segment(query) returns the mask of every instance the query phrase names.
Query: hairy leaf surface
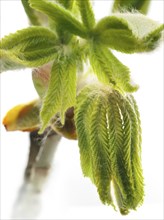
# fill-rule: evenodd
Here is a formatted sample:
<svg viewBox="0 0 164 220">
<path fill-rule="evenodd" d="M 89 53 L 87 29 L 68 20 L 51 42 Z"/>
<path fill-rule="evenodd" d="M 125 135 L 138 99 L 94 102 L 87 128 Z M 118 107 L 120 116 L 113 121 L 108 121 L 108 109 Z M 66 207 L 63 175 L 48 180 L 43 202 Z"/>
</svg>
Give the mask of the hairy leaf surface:
<svg viewBox="0 0 164 220">
<path fill-rule="evenodd" d="M 93 26 L 94 28 L 95 23 L 95 19 L 91 3 L 90 4 L 90 0 L 80 0 L 75 2 L 78 4 L 81 15 L 82 20 L 87 29 L 92 30 Z"/>
<path fill-rule="evenodd" d="M 64 123 L 65 115 L 65 111 L 70 107 L 74 106 L 76 97 L 76 64 L 74 60 L 70 58 L 65 58 L 65 57 L 59 61 L 55 61 L 52 67 L 51 72 L 50 80 L 47 92 L 43 101 L 43 105 L 41 111 L 41 116 L 42 124 L 41 133 L 47 127 L 51 119 L 54 115 L 58 113 L 60 114 L 61 121 L 62 125 Z"/>
<path fill-rule="evenodd" d="M 72 15 L 70 11 L 67 10 L 63 7 L 57 4 L 43 0 L 30 0 L 31 6 L 33 8 L 44 13 L 51 19 L 59 25 L 64 29 L 73 34 L 78 35 L 85 38 L 87 37 L 87 32 L 83 24 L 82 24 Z"/>
<path fill-rule="evenodd" d="M 1 40 L 0 49 L 0 56 L 2 64 L 1 71 L 5 71 L 9 70 L 13 68 L 14 69 L 18 68 L 27 67 L 35 67 L 40 66 L 52 60 L 56 57 L 57 48 L 58 48 L 56 44 L 56 38 L 55 34 L 46 28 L 42 27 L 28 27 L 30 28 L 23 29 L 13 34 L 11 34 L 5 37 Z M 14 63 L 18 64 L 14 68 Z"/>
<path fill-rule="evenodd" d="M 126 53 L 130 53 L 150 51 L 156 48 L 158 44 L 161 37 L 161 32 L 164 28 L 164 25 L 161 25 L 154 21 L 141 14 L 135 13 L 136 14 L 128 13 L 116 13 L 112 16 L 106 17 L 100 20 L 97 25 L 95 29 L 95 39 L 100 42 L 113 49 Z"/>
<path fill-rule="evenodd" d="M 113 12 L 124 11 L 132 11 L 133 13 L 133 10 L 137 10 L 141 12 L 143 14 L 147 14 L 150 4 L 151 1 L 149 0 L 114 0 L 113 8 L 112 10 Z"/>
<path fill-rule="evenodd" d="M 77 98 L 75 116 L 75 120 L 80 151 L 81 164 L 84 175 L 90 177 L 93 182 L 96 186 L 102 203 L 113 204 L 111 193 L 111 181 L 113 182 L 117 203 L 122 214 L 128 214 L 128 209 L 136 209 L 136 207 L 142 203 L 144 194 L 143 193 L 143 180 L 140 153 L 140 133 L 139 114 L 133 97 L 128 95 L 122 96 L 119 92 L 110 89 L 106 86 L 98 84 L 87 86 L 83 89 L 81 91 Z"/>
<path fill-rule="evenodd" d="M 89 58 L 90 58 L 90 62 L 95 73 L 100 81 L 106 84 L 111 85 L 115 88 L 128 92 L 133 92 L 137 90 L 139 86 L 133 85 L 132 84 L 130 78 L 130 74 L 129 69 L 118 60 L 112 53 L 109 49 L 100 44 L 96 44 L 94 41 L 94 43 L 91 47 Z"/>
<path fill-rule="evenodd" d="M 38 19 L 34 11 L 30 6 L 29 4 L 29 0 L 21 0 L 22 4 L 27 15 L 29 19 L 31 24 L 34 25 L 39 26 L 37 25 L 41 25 L 41 24 Z"/>
</svg>

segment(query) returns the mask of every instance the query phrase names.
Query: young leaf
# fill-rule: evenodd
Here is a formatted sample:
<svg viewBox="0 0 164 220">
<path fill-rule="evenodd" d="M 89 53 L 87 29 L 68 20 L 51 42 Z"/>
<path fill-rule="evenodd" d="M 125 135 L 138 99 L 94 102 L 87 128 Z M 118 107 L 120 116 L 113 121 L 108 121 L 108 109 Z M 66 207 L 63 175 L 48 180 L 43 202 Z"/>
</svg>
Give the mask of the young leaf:
<svg viewBox="0 0 164 220">
<path fill-rule="evenodd" d="M 87 38 L 87 32 L 85 27 L 72 15 L 70 11 L 67 10 L 61 6 L 57 4 L 43 0 L 29 0 L 31 4 L 31 7 L 46 14 L 47 16 L 55 22 L 61 27 L 71 33 L 75 35 L 77 35 L 83 38 Z"/>
<path fill-rule="evenodd" d="M 77 132 L 78 139 L 78 143 L 80 148 L 80 154 L 81 166 L 84 176 L 92 178 L 92 164 L 89 139 L 88 133 L 89 131 L 88 130 L 89 124 L 87 123 L 88 119 L 88 113 L 92 105 L 90 105 L 92 101 L 93 98 L 94 100 L 94 95 L 90 96 L 88 95 L 91 91 L 90 92 L 90 88 L 85 88 L 85 90 L 84 90 L 78 95 L 77 102 L 75 110 L 75 120 Z"/>
<path fill-rule="evenodd" d="M 106 84 L 111 85 L 115 88 L 128 92 L 133 92 L 137 90 L 139 88 L 135 85 L 132 85 L 130 81 L 130 76 L 129 69 L 125 66 L 113 55 L 111 51 L 107 48 L 100 44 L 96 44 L 95 41 L 91 46 L 90 52 L 89 56 L 91 65 L 92 65 L 93 69 L 99 80 Z"/>
<path fill-rule="evenodd" d="M 156 48 L 158 44 L 161 37 L 161 33 L 164 28 L 164 25 L 161 25 L 154 21 L 141 14 L 121 13 L 117 13 L 112 16 L 107 17 L 100 20 L 95 28 L 95 40 L 111 48 L 122 52 L 129 53 L 141 52 L 150 51 Z"/>
<path fill-rule="evenodd" d="M 76 65 L 75 60 L 65 57 L 63 59 L 59 61 L 55 61 L 52 67 L 50 80 L 47 92 L 43 101 L 43 105 L 41 110 L 41 114 L 40 114 L 42 122 L 42 127 L 40 132 L 44 131 L 51 119 L 55 114 L 60 113 L 61 123 L 64 124 L 65 115 L 65 111 L 70 107 L 74 106 L 76 97 Z"/>
<path fill-rule="evenodd" d="M 143 202 L 143 179 L 141 166 L 140 149 L 140 136 L 138 115 L 134 98 L 130 96 L 123 96 L 116 91 L 110 89 L 106 86 L 96 84 L 98 85 L 92 85 L 85 87 L 81 91 L 77 98 L 75 116 L 75 120 L 77 131 L 77 135 L 79 142 L 80 153 L 82 170 L 86 176 L 90 177 L 95 185 L 97 186 L 98 192 L 103 203 L 112 204 L 112 199 L 110 193 L 110 182 L 113 181 L 116 199 L 121 213 L 124 214 L 128 214 L 128 209 L 136 209 L 137 206 Z"/>
<path fill-rule="evenodd" d="M 40 66 L 52 60 L 56 57 L 57 47 L 56 41 L 56 37 L 53 32 L 52 32 L 46 28 L 42 27 L 31 27 L 24 29 L 16 32 L 16 33 L 8 35 L 1 40 L 0 49 L 1 55 L 0 53 L 2 65 L 2 71 L 6 71 L 17 67 L 14 67 L 14 63 L 18 63 L 18 68 L 23 66 L 28 67 L 35 67 Z"/>
<path fill-rule="evenodd" d="M 124 1 L 120 0 L 115 0 L 114 2 L 112 11 L 114 12 L 129 11 L 137 10 L 143 14 L 147 14 L 150 4 L 151 1 L 149 0 L 122 0 Z"/>
<path fill-rule="evenodd" d="M 48 20 L 47 16 L 42 13 L 39 12 L 31 8 L 30 5 L 29 0 L 21 0 L 23 6 L 26 13 L 26 15 L 27 15 L 31 25 L 38 26 L 47 26 L 48 22 Z"/>
<path fill-rule="evenodd" d="M 15 57 L 13 56 L 11 56 L 11 59 L 8 54 L 7 54 L 3 51 L 0 50 L 0 73 L 1 73 L 8 70 L 24 69 L 25 67 L 25 66 L 17 62 L 16 61 Z"/>
<path fill-rule="evenodd" d="M 94 28 L 95 23 L 95 19 L 94 14 L 91 3 L 90 4 L 90 0 L 78 0 L 80 1 L 76 1 L 80 11 L 82 20 L 84 24 L 88 30 L 92 30 L 93 26 Z"/>
<path fill-rule="evenodd" d="M 41 25 L 34 11 L 30 6 L 29 4 L 29 0 L 21 0 L 22 4 L 27 15 L 29 19 L 31 24 L 34 25 L 39 26 L 37 25 Z"/>
<path fill-rule="evenodd" d="M 18 105 L 13 108 L 8 112 L 3 120 L 3 124 L 7 130 L 8 131 L 14 131 L 18 130 L 23 131 L 30 131 L 37 130 L 40 126 L 39 111 L 40 113 L 40 101 L 38 100 L 25 104 L 22 104 Z"/>
<path fill-rule="evenodd" d="M 81 163 L 82 168 L 84 175 L 90 177 L 96 186 L 101 200 L 103 203 L 112 204 L 112 200 L 110 192 L 111 174 L 110 169 L 110 165 L 108 147 L 108 133 L 107 128 L 106 113 L 104 95 L 102 91 L 98 93 L 94 86 L 88 86 L 83 89 L 77 98 L 77 102 L 75 115 L 75 119 L 78 137 L 79 142 Z"/>
<path fill-rule="evenodd" d="M 131 122 L 133 124 L 132 128 L 131 143 L 131 157 L 133 174 L 134 182 L 134 187 L 136 190 L 134 195 L 135 199 L 133 202 L 133 204 L 134 208 L 137 204 L 142 204 L 144 195 L 144 184 L 143 174 L 141 163 L 141 135 L 140 118 L 137 105 L 135 100 L 133 96 L 131 95 L 130 94 L 127 98 L 126 103 L 126 109 L 128 110 Z"/>
</svg>

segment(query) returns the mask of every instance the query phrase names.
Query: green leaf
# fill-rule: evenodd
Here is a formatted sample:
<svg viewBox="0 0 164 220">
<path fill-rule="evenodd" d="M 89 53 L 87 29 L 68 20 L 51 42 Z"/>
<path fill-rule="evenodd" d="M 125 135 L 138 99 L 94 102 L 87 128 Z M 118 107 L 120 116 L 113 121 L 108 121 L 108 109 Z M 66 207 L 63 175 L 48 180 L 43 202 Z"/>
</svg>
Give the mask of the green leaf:
<svg viewBox="0 0 164 220">
<path fill-rule="evenodd" d="M 112 11 L 115 12 L 128 11 L 133 12 L 133 10 L 137 10 L 141 12 L 143 14 L 147 14 L 150 4 L 151 1 L 149 0 L 122 0 L 124 1 L 120 0 L 115 0 L 114 2 Z"/>
<path fill-rule="evenodd" d="M 133 203 L 134 186 L 132 174 L 131 163 L 131 126 L 130 121 L 128 115 L 124 106 L 124 98 L 116 92 L 111 93 L 109 96 L 108 102 L 109 100 L 108 109 L 108 115 L 107 113 L 109 128 L 109 141 L 110 149 L 111 167 L 113 174 L 114 181 L 117 185 L 119 187 L 119 191 L 122 199 L 121 204 L 123 204 L 123 207 L 119 207 L 120 211 L 124 206 L 127 210 L 130 208 L 134 208 L 129 205 Z M 119 107 L 121 106 L 122 108 Z"/>
<path fill-rule="evenodd" d="M 42 13 L 39 12 L 31 8 L 30 5 L 29 0 L 21 0 L 23 6 L 27 16 L 29 20 L 31 25 L 38 26 L 47 26 L 48 22 L 48 20 L 47 16 Z"/>
<path fill-rule="evenodd" d="M 125 66 L 113 55 L 111 51 L 107 48 L 100 44 L 96 44 L 95 41 L 91 46 L 89 57 L 90 58 L 90 62 L 95 73 L 100 81 L 113 87 L 118 89 L 122 91 L 122 90 L 128 92 L 133 92 L 137 90 L 139 86 L 133 85 L 131 84 L 129 69 Z"/>
<path fill-rule="evenodd" d="M 46 28 L 42 27 L 28 27 L 30 28 L 23 29 L 13 34 L 6 36 L 1 40 L 0 49 L 0 53 L 2 65 L 2 71 L 6 71 L 12 69 L 20 68 L 25 67 L 35 67 L 40 66 L 54 59 L 56 56 L 57 49 L 58 49 L 56 41 L 56 37 L 53 32 L 52 32 Z M 14 63 L 19 64 L 15 66 L 14 67 Z"/>
<path fill-rule="evenodd" d="M 90 93 L 90 88 L 86 88 L 78 95 L 77 102 L 75 112 L 75 119 L 77 132 L 78 138 L 78 142 L 80 149 L 80 154 L 81 166 L 84 176 L 90 177 L 92 180 L 92 164 L 90 148 L 88 133 L 89 123 L 87 123 L 88 121 L 88 113 L 92 107 L 91 103 L 94 96 L 88 96 L 89 91 Z"/>
<path fill-rule="evenodd" d="M 72 15 L 70 11 L 67 10 L 61 6 L 57 4 L 43 0 L 30 0 L 31 6 L 33 8 L 44 13 L 51 19 L 59 25 L 64 29 L 71 33 L 75 35 L 77 35 L 83 38 L 87 38 L 87 32 L 84 26 Z"/>
<path fill-rule="evenodd" d="M 29 19 L 31 24 L 34 25 L 39 26 L 37 25 L 41 25 L 39 21 L 37 15 L 36 17 L 35 11 L 31 8 L 29 4 L 29 0 L 21 0 L 22 4 L 27 15 Z"/>
<path fill-rule="evenodd" d="M 49 85 L 47 92 L 43 101 L 43 105 L 41 110 L 41 114 L 40 114 L 42 122 L 42 127 L 40 131 L 41 133 L 47 127 L 51 119 L 55 114 L 60 113 L 61 123 L 64 124 L 65 116 L 65 111 L 69 108 L 75 105 L 76 95 L 76 63 L 74 59 L 66 57 L 62 57 L 60 61 L 55 61 L 52 67 L 50 80 Z"/>
<path fill-rule="evenodd" d="M 117 13 L 112 16 L 106 17 L 100 20 L 95 28 L 94 34 L 95 36 L 95 40 L 113 49 L 126 53 L 144 52 L 153 50 L 157 47 L 161 37 L 161 33 L 164 28 L 164 25 L 161 25 L 154 21 L 141 14 L 123 13 Z"/>
<path fill-rule="evenodd" d="M 14 56 L 11 56 L 11 59 L 8 54 L 7 54 L 3 51 L 0 50 L 0 73 L 1 73 L 8 70 L 24 69 L 26 67 L 18 62 L 16 62 L 16 60 Z"/>
<path fill-rule="evenodd" d="M 95 25 L 95 19 L 94 14 L 91 3 L 90 4 L 90 0 L 80 0 L 75 2 L 77 3 L 77 4 L 79 8 L 81 15 L 82 20 L 84 24 L 88 30 L 92 30 Z"/>
<path fill-rule="evenodd" d="M 108 136 L 106 116 L 106 111 L 105 106 L 106 104 L 104 99 L 104 92 L 99 90 L 99 94 L 96 89 L 95 91 L 95 86 L 88 86 L 82 90 L 77 98 L 77 101 L 75 113 L 75 121 L 76 125 L 80 151 L 81 164 L 84 175 L 90 177 L 96 186 L 101 200 L 103 203 L 112 204 L 112 200 L 110 192 L 111 174 L 110 169 L 110 165 L 108 147 Z"/>
<path fill-rule="evenodd" d="M 81 164 L 84 175 L 90 177 L 94 184 L 96 185 L 101 201 L 108 204 L 113 204 L 111 194 L 110 182 L 113 182 L 116 198 L 121 214 L 128 214 L 128 209 L 135 209 L 143 202 L 143 191 L 144 193 L 142 170 L 141 166 L 140 147 L 140 126 L 139 113 L 134 98 L 130 95 L 123 96 L 118 92 L 109 88 L 110 87 L 98 84 L 96 85 L 90 85 L 83 88 L 78 96 L 75 111 L 75 121 L 80 152 Z"/>
</svg>

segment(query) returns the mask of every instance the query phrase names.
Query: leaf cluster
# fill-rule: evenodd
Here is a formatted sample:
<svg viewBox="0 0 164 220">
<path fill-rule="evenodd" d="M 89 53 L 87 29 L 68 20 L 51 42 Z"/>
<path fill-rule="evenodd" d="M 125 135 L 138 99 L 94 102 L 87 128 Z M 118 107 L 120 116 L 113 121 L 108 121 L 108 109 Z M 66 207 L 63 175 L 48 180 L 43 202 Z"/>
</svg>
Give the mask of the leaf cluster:
<svg viewBox="0 0 164 220">
<path fill-rule="evenodd" d="M 136 102 L 130 93 L 137 91 L 138 87 L 132 82 L 129 69 L 113 54 L 112 50 L 129 54 L 153 51 L 160 43 L 164 26 L 146 17 L 150 1 L 146 0 L 114 0 L 112 14 L 97 21 L 94 12 L 91 0 L 21 0 L 22 4 L 27 15 L 31 26 L 4 37 L 0 43 L 0 55 L 1 67 L 0 72 L 25 68 L 32 68 L 32 77 L 34 86 L 40 98 L 36 106 L 35 103 L 17 106 L 8 113 L 3 124 L 10 130 L 30 130 L 30 126 L 39 129 L 41 134 L 49 125 L 57 132 L 68 138 L 78 139 L 81 158 L 81 163 L 84 175 L 90 177 L 97 188 L 100 198 L 104 204 L 113 204 L 113 199 L 111 195 L 111 185 L 113 181 L 117 203 L 122 214 L 127 214 L 129 209 L 134 209 L 142 203 L 144 194 L 143 187 L 143 180 L 141 164 L 141 130 L 139 113 Z M 94 85 L 90 85 L 88 78 L 94 75 Z M 85 77 L 87 79 L 82 88 L 77 87 Z M 84 72 L 87 66 L 89 75 Z M 75 107 L 75 117 L 73 112 Z"/>
<path fill-rule="evenodd" d="M 137 105 L 132 95 L 126 95 L 124 96 L 115 90 L 111 90 L 103 85 L 89 85 L 84 88 L 77 97 L 77 101 L 75 113 L 75 120 L 77 131 L 77 135 L 79 143 L 80 151 L 81 164 L 84 175 L 91 178 L 91 179 L 96 186 L 101 200 L 105 204 L 113 204 L 113 199 L 111 193 L 111 182 L 113 182 L 117 203 L 122 214 L 127 214 L 129 209 L 135 209 L 138 205 L 142 204 L 144 194 L 143 187 L 143 180 L 141 164 L 141 135 L 140 118 Z"/>
</svg>

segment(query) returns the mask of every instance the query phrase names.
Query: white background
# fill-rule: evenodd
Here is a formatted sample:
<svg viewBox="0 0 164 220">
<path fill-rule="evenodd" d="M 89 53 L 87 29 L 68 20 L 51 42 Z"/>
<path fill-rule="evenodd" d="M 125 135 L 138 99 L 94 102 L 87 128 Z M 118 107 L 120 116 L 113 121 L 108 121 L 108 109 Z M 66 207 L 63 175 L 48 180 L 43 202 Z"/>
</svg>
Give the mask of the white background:
<svg viewBox="0 0 164 220">
<path fill-rule="evenodd" d="M 130 67 L 133 80 L 140 85 L 139 91 L 135 94 L 139 107 L 142 121 L 143 139 L 142 153 L 145 182 L 145 200 L 143 205 L 137 211 L 133 211 L 127 216 L 122 216 L 112 208 L 101 204 L 98 197 L 95 186 L 91 183 L 89 179 L 83 177 L 80 166 L 78 146 L 76 141 L 69 141 L 63 139 L 56 154 L 51 175 L 46 188 L 41 199 L 42 206 L 38 219 L 139 219 L 163 219 L 163 44 L 154 52 L 143 54 L 126 55 L 117 53 L 122 62 Z M 27 159 L 29 141 L 27 133 L 17 132 L 7 132 L 1 125 L 1 219 L 10 219 L 11 214 L 19 189 L 22 184 L 23 174 Z M 21 71 L 12 71 L 6 72 L 1 75 L 1 121 L 7 111 L 15 105 L 35 99 L 37 95 L 33 87 L 31 79 L 31 71 L 29 69 Z M 27 27 L 28 24 L 20 1 L 1 0 L 1 37 L 16 30 Z M 153 0 L 148 17 L 163 23 L 163 8 L 164 4 L 162 0 Z M 98 19 L 109 14 L 112 1 L 99 1 L 96 1 L 95 9 Z"/>
</svg>

